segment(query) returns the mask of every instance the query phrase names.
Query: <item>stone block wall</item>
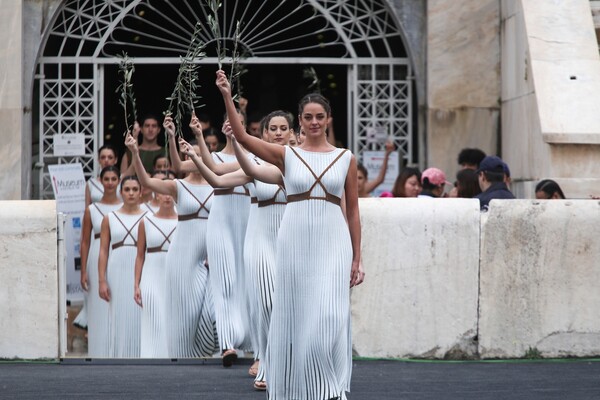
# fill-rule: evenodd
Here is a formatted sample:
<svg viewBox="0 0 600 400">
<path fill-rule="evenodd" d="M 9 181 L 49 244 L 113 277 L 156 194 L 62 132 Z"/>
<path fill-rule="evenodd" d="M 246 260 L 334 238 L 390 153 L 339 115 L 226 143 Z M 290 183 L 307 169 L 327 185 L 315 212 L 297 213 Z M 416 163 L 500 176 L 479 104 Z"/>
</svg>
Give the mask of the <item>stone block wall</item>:
<svg viewBox="0 0 600 400">
<path fill-rule="evenodd" d="M 600 202 L 595 200 L 540 201 L 528 200 L 492 201 L 489 213 L 480 214 L 478 202 L 472 199 L 375 199 L 360 199 L 362 230 L 362 258 L 366 273 L 366 282 L 351 291 L 354 355 L 367 357 L 456 359 L 461 358 L 519 358 L 534 348 L 544 357 L 588 357 L 600 355 L 600 292 L 597 285 L 600 280 L 600 228 L 597 223 L 600 213 Z M 58 358 L 60 354 L 59 324 L 64 323 L 59 310 L 59 279 L 57 265 L 57 221 L 54 201 L 0 202 L 0 358 Z"/>
<path fill-rule="evenodd" d="M 57 255 L 57 215 L 54 201 L 2 201 L 0 205 L 0 358 L 23 358 L 28 359 L 55 358 L 59 357 L 59 312 Z"/>
<path fill-rule="evenodd" d="M 370 357 L 417 358 L 518 358 L 535 348 L 544 357 L 586 357 L 600 355 L 600 292 L 597 287 L 600 280 L 600 251 L 598 219 L 600 215 L 600 202 L 592 200 L 564 201 L 542 201 L 528 200 L 492 201 L 489 213 L 480 214 L 477 200 L 467 199 L 360 199 L 360 207 L 363 237 L 362 259 L 366 272 L 366 282 L 352 290 L 353 342 L 355 355 Z"/>
<path fill-rule="evenodd" d="M 503 358 L 522 357 L 530 348 L 539 350 L 544 357 L 582 357 L 600 355 L 600 319 L 597 314 L 600 309 L 600 292 L 597 287 L 600 280 L 600 250 L 598 217 L 600 217 L 600 202 L 591 200 L 565 201 L 541 201 L 523 200 L 506 202 L 492 201 L 489 213 L 482 222 L 479 312 L 479 353 L 482 358 Z"/>
<path fill-rule="evenodd" d="M 475 353 L 476 349 L 473 345 L 477 329 L 478 272 L 479 256 L 479 201 L 471 199 L 389 199 L 362 199 L 360 205 L 362 229 L 362 257 L 366 272 L 366 282 L 351 291 L 355 354 L 372 357 L 405 357 L 438 358 L 450 357 L 457 352 Z"/>
</svg>

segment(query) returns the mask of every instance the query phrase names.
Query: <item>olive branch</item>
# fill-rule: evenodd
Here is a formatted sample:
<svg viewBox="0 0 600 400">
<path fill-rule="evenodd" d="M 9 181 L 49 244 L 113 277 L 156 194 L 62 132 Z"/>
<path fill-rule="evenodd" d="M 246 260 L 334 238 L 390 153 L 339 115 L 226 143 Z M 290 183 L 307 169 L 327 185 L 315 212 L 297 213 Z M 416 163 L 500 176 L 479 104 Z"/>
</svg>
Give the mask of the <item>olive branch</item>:
<svg viewBox="0 0 600 400">
<path fill-rule="evenodd" d="M 129 131 L 132 130 L 133 125 L 137 119 L 136 106 L 136 101 L 133 90 L 132 77 L 135 70 L 134 63 L 132 59 L 128 57 L 127 53 L 124 51 L 120 57 L 119 68 L 119 74 L 123 76 L 120 84 L 114 93 L 120 93 L 119 104 L 123 107 L 124 113 L 125 127 L 126 129 L 124 135 Z M 131 107 L 130 112 L 128 109 L 128 102 Z M 129 122 L 131 116 L 132 120 L 131 125 Z"/>
<path fill-rule="evenodd" d="M 200 102 L 201 97 L 196 92 L 200 85 L 196 83 L 199 77 L 198 72 L 199 64 L 194 61 L 203 58 L 207 55 L 204 52 L 205 45 L 200 38 L 200 34 L 202 27 L 201 23 L 197 22 L 193 35 L 185 56 L 180 56 L 180 64 L 174 89 L 170 97 L 165 98 L 169 101 L 169 106 L 164 115 L 171 115 L 175 112 L 176 133 L 180 138 L 182 135 L 181 129 L 183 116 L 187 114 L 193 114 L 195 109 L 203 106 Z"/>
<path fill-rule="evenodd" d="M 241 76 L 247 72 L 247 70 L 240 62 L 240 60 L 245 57 L 240 53 L 238 48 L 240 40 L 240 22 L 239 19 L 236 23 L 236 27 L 234 35 L 234 46 L 233 51 L 231 57 L 231 70 L 229 78 L 231 89 L 232 95 L 234 91 L 234 85 L 237 89 L 237 93 L 233 97 L 233 101 L 238 101 L 242 94 Z"/>
<path fill-rule="evenodd" d="M 308 87 L 308 90 L 317 93 L 321 93 L 321 82 L 318 76 L 314 67 L 310 66 L 311 67 L 306 67 L 303 71 L 303 78 L 312 80 Z"/>
<path fill-rule="evenodd" d="M 208 6 L 212 13 L 212 15 L 209 14 L 207 18 L 210 29 L 212 33 L 216 40 L 217 49 L 218 67 L 219 70 L 222 69 L 222 61 L 225 56 L 225 51 L 221 47 L 221 32 L 219 22 L 218 11 L 221 6 L 221 2 L 218 0 L 207 0 L 206 2 Z"/>
</svg>

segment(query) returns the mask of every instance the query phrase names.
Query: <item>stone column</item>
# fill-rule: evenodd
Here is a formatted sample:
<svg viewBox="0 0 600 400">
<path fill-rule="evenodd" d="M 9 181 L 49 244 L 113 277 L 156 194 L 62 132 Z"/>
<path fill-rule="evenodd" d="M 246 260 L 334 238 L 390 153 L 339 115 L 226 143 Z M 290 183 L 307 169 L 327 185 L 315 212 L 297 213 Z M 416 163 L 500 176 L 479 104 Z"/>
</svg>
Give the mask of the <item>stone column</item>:
<svg viewBox="0 0 600 400">
<path fill-rule="evenodd" d="M 427 27 L 428 31 L 427 50 L 427 95 L 428 101 L 427 166 L 435 166 L 445 171 L 448 179 L 452 181 L 458 168 L 457 157 L 461 149 L 467 147 L 478 147 L 488 154 L 497 154 L 500 105 L 500 5 L 498 0 L 428 0 L 427 5 Z"/>
<path fill-rule="evenodd" d="M 16 200 L 22 198 L 23 167 L 22 162 L 22 126 L 23 122 L 22 89 L 22 0 L 15 0 L 7 1 L 0 1 L 0 35 L 3 39 L 0 43 L 0 129 L 1 133 L 0 160 L 0 200 Z"/>
</svg>

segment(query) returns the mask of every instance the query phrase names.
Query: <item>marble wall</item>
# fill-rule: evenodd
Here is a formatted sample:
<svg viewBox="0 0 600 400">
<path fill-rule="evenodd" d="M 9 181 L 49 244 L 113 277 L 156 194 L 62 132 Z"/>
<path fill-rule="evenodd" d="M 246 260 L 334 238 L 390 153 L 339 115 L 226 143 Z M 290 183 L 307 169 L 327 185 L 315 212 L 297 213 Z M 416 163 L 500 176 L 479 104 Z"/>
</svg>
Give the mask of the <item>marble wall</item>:
<svg viewBox="0 0 600 400">
<path fill-rule="evenodd" d="M 429 0 L 427 4 L 427 103 L 427 166 L 435 166 L 445 171 L 449 180 L 453 180 L 454 174 L 458 170 L 457 157 L 461 149 L 467 147 L 477 147 L 489 154 L 495 154 L 497 150 L 500 110 L 500 9 L 498 0 Z"/>
<path fill-rule="evenodd" d="M 0 201 L 0 358 L 23 358 L 27 359 L 54 358 L 59 357 L 59 294 L 57 236 L 57 215 L 54 201 L 19 201 Z"/>
<path fill-rule="evenodd" d="M 531 348 L 536 349 L 545 357 L 587 357 L 600 354 L 600 322 L 597 311 L 600 307 L 600 292 L 596 286 L 600 278 L 600 265 L 597 261 L 600 250 L 598 216 L 600 212 L 600 202 L 587 200 L 549 201 L 516 200 L 508 201 L 491 201 L 490 211 L 482 221 L 481 244 L 479 314 L 479 353 L 482 358 L 507 358 L 522 357 Z"/>
<path fill-rule="evenodd" d="M 533 197 L 533 188 L 539 179 L 550 178 L 562 181 L 568 197 L 583 198 L 600 193 L 600 180 L 596 179 L 597 166 L 600 161 L 600 85 L 600 62 L 589 0 L 570 0 L 566 2 L 540 2 L 533 0 L 502 0 L 502 156 L 510 166 L 515 181 L 513 187 L 515 194 L 522 197 Z"/>
<path fill-rule="evenodd" d="M 22 129 L 22 56 L 22 0 L 17 0 L 11 1 L 2 1 L 0 5 L 0 37 L 4 39 L 0 41 L 0 121 L 2 146 L 0 146 L 0 156 L 2 171 L 0 175 L 0 199 L 21 199 L 22 193 L 22 175 L 25 171 L 22 161 L 21 133 Z"/>
<path fill-rule="evenodd" d="M 360 200 L 362 232 L 362 258 L 366 273 L 365 283 L 352 290 L 353 343 L 355 355 L 371 357 L 436 358 L 475 357 L 476 353 L 479 252 L 479 201 L 472 199 L 375 199 Z"/>
</svg>

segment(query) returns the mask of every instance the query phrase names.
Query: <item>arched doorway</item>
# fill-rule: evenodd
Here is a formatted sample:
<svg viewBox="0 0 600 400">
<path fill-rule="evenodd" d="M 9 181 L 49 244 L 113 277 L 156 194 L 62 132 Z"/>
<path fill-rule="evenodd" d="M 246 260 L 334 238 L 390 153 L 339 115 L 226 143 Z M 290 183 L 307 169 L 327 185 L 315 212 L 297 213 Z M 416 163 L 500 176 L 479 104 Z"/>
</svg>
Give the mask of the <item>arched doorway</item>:
<svg viewBox="0 0 600 400">
<path fill-rule="evenodd" d="M 314 66 L 324 92 L 333 102 L 336 136 L 359 157 L 363 151 L 378 148 L 383 144 L 372 138 L 373 131 L 384 132 L 395 142 L 405 163 L 417 163 L 418 157 L 413 100 L 412 66 L 407 56 L 398 24 L 386 0 L 294 0 L 276 1 L 249 0 L 245 1 L 224 1 L 219 13 L 221 38 L 215 38 L 207 23 L 200 34 L 207 45 L 207 56 L 199 62 L 207 65 L 206 93 L 214 92 L 211 82 L 217 60 L 213 46 L 216 40 L 231 42 L 237 21 L 241 21 L 240 42 L 246 53 L 244 64 L 249 69 L 247 86 L 250 103 L 262 111 L 271 111 L 272 104 L 294 111 L 294 103 L 309 89 L 300 74 L 306 66 Z M 164 104 L 158 111 L 166 108 L 165 100 L 174 82 L 179 56 L 184 54 L 197 21 L 208 21 L 209 10 L 205 2 L 186 0 L 175 2 L 147 0 L 115 1 L 89 0 L 67 0 L 59 9 L 44 40 L 36 77 L 39 100 L 38 120 L 39 124 L 37 162 L 41 165 L 81 162 L 87 177 L 97 173 L 96 150 L 107 140 L 115 141 L 122 131 L 117 122 L 113 123 L 113 86 L 116 76 L 117 54 L 126 51 L 134 60 L 141 80 L 133 82 L 145 98 L 153 97 Z M 86 154 L 54 157 L 54 135 L 67 133 L 83 134 Z M 36 183 L 39 198 L 52 198 L 52 192 L 46 167 Z M 284 97 L 277 90 L 284 79 L 288 85 Z M 253 94 L 266 88 L 268 93 Z M 155 92 L 147 87 L 161 87 Z"/>
</svg>

